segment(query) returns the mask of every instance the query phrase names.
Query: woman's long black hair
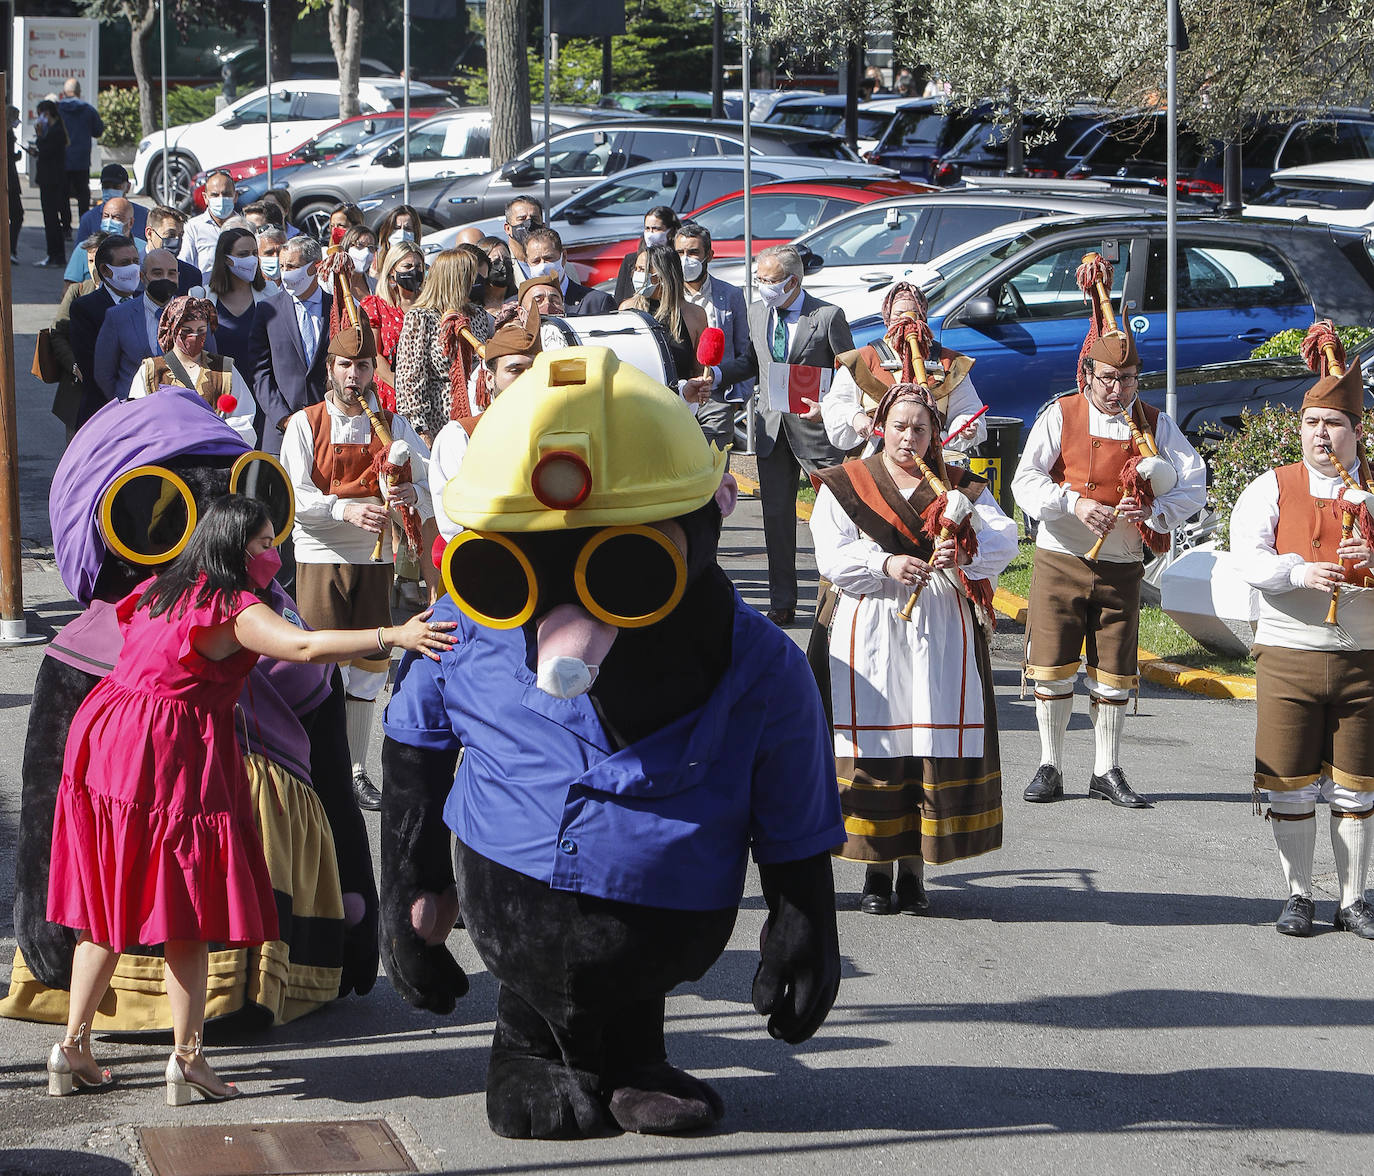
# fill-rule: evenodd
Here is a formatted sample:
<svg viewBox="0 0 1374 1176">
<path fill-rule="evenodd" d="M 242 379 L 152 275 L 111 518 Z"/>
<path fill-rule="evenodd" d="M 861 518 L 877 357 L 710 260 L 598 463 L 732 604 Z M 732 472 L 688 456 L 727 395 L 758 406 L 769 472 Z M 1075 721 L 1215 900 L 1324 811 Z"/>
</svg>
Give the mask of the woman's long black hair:
<svg viewBox="0 0 1374 1176">
<path fill-rule="evenodd" d="M 148 607 L 152 616 L 159 616 L 180 603 L 177 616 L 185 612 L 185 603 L 199 585 L 193 607 L 202 607 L 210 603 L 216 594 L 254 591 L 246 571 L 246 549 L 251 539 L 271 521 L 263 502 L 250 497 L 232 494 L 216 499 L 206 508 L 184 550 L 160 573 L 139 599 L 137 608 Z"/>
</svg>

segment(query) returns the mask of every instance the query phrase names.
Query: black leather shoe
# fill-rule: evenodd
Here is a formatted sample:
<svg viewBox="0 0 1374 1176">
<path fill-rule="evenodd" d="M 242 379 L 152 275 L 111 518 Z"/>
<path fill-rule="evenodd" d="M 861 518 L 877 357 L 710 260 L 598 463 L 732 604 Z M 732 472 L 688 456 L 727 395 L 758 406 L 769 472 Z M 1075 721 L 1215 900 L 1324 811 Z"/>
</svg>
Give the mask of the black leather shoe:
<svg viewBox="0 0 1374 1176">
<path fill-rule="evenodd" d="M 1134 791 L 1127 782 L 1120 768 L 1116 766 L 1103 775 L 1093 775 L 1090 780 L 1088 794 L 1090 798 L 1105 799 L 1118 806 L 1139 809 L 1153 808 L 1152 804 Z"/>
<path fill-rule="evenodd" d="M 862 912 L 867 914 L 884 915 L 891 913 L 892 881 L 890 875 L 870 871 L 866 871 L 860 906 Z"/>
<path fill-rule="evenodd" d="M 1031 802 L 1048 802 L 1063 797 L 1063 779 L 1060 770 L 1048 764 L 1041 764 L 1023 794 L 1024 800 Z"/>
<path fill-rule="evenodd" d="M 353 774 L 353 793 L 360 808 L 369 811 L 379 811 L 381 807 L 381 794 L 374 786 L 365 771 L 359 770 Z"/>
<path fill-rule="evenodd" d="M 1302 937 L 1312 936 L 1315 906 L 1313 901 L 1300 895 L 1292 895 L 1287 901 L 1275 925 L 1276 931 L 1281 934 Z M 1336 916 L 1337 930 L 1341 927 L 1341 913 Z"/>
<path fill-rule="evenodd" d="M 1361 898 L 1349 906 L 1339 909 L 1334 919 L 1335 930 L 1348 930 L 1365 939 L 1374 939 L 1374 907 Z"/>
<path fill-rule="evenodd" d="M 787 608 L 785 609 L 773 609 L 767 612 L 767 619 L 771 621 L 776 625 L 780 627 L 787 627 L 792 625 L 795 620 L 795 608 Z"/>
<path fill-rule="evenodd" d="M 911 874 L 899 872 L 895 887 L 895 896 L 891 906 L 895 912 L 908 915 L 920 915 L 929 911 L 931 905 L 921 877 Z"/>
</svg>

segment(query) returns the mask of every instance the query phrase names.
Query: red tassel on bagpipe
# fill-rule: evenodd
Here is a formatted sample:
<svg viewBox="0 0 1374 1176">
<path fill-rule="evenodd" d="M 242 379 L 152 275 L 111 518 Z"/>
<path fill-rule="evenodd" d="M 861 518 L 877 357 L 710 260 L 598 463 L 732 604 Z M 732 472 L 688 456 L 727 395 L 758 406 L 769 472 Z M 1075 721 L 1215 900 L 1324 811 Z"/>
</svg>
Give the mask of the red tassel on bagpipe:
<svg viewBox="0 0 1374 1176">
<path fill-rule="evenodd" d="M 1353 516 L 1354 525 L 1365 540 L 1374 539 L 1374 520 L 1367 506 L 1363 503 L 1355 504 L 1346 499 L 1339 497 L 1331 501 L 1330 509 L 1333 515 L 1338 522 L 1344 523 L 1343 514 L 1348 513 Z"/>
<path fill-rule="evenodd" d="M 442 319 L 439 330 L 439 341 L 444 354 L 450 358 L 449 380 L 450 384 L 450 397 L 449 420 L 458 420 L 474 415 L 467 391 L 468 377 L 474 353 L 472 347 L 463 336 L 462 331 L 470 329 L 470 319 L 460 312 L 451 312 Z"/>
<path fill-rule="evenodd" d="M 900 358 L 902 365 L 901 383 L 910 383 L 917 382 L 914 358 L 908 340 L 914 338 L 924 356 L 930 357 L 935 347 L 933 335 L 927 323 L 921 320 L 903 317 L 896 320 L 883 336 Z"/>
<path fill-rule="evenodd" d="M 1134 498 L 1148 517 L 1151 513 L 1154 502 L 1153 487 L 1147 478 L 1140 476 L 1138 469 L 1142 455 L 1132 455 L 1123 466 L 1121 476 L 1124 497 Z M 1171 536 L 1168 532 L 1160 533 L 1142 521 L 1136 521 L 1134 525 L 1144 544 L 1154 553 L 1161 554 L 1170 550 Z"/>
<path fill-rule="evenodd" d="M 1344 371 L 1346 364 L 1346 352 L 1330 319 L 1317 320 L 1308 330 L 1300 346 L 1300 354 L 1306 366 L 1320 377 L 1331 375 L 1330 366 L 1331 356 Z"/>
<path fill-rule="evenodd" d="M 387 451 L 383 450 L 374 459 L 371 468 L 380 486 L 386 483 L 388 478 L 395 477 L 397 484 L 413 483 L 411 462 L 399 466 L 389 463 Z M 418 512 L 413 508 L 398 503 L 394 506 L 401 519 L 407 544 L 414 556 L 422 550 L 421 524 Z"/>
</svg>

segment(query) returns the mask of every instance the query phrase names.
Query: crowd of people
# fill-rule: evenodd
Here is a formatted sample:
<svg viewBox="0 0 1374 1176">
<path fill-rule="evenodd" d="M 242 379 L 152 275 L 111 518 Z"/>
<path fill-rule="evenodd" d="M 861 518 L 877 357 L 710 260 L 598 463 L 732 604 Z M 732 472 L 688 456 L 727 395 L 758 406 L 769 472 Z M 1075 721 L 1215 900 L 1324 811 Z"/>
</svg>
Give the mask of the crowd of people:
<svg viewBox="0 0 1374 1176">
<path fill-rule="evenodd" d="M 549 320 L 634 313 L 661 333 L 675 389 L 715 445 L 730 445 L 740 409 L 757 392 L 757 457 L 768 572 L 768 619 L 781 628 L 797 622 L 796 501 L 803 474 L 819 487 L 810 526 L 822 583 L 808 653 L 831 728 L 844 840 L 834 853 L 865 865 L 860 909 L 874 915 L 928 911 L 925 867 L 992 852 L 1002 844 L 1002 778 L 988 642 L 993 584 L 1017 551 L 1016 526 L 964 459 L 986 436 L 970 360 L 932 339 L 920 289 L 898 282 L 883 301 L 884 337 L 857 349 L 843 313 L 806 292 L 801 255 L 785 244 L 757 255 L 756 302 L 713 275 L 710 232 L 655 207 L 609 294 L 578 284 L 538 201 L 521 196 L 508 203 L 500 236 L 467 229 L 454 246 L 427 257 L 416 210 L 398 207 L 374 233 L 347 204 L 334 210 L 324 242 L 294 230 L 278 192 L 239 208 L 230 176 L 210 175 L 204 215 L 130 203 L 127 174 L 115 164 L 102 175 L 102 201 L 78 222 L 72 264 L 50 232 L 47 261 L 68 266 L 51 338 L 59 376 L 54 410 L 73 435 L 107 404 L 186 390 L 281 467 L 295 497 L 294 526 L 276 567 L 266 520 L 240 506 L 207 515 L 192 544 L 137 602 L 139 622 L 155 632 L 123 673 L 185 671 L 173 653 L 194 629 L 197 654 L 235 671 L 258 654 L 341 662 L 354 798 L 370 810 L 382 800 L 367 771 L 368 742 L 394 643 L 435 654 L 444 639 L 424 618 L 392 628 L 391 607 L 402 592 L 424 610 L 443 590 L 430 552 L 456 535 L 442 499 L 487 408 L 532 366 Z M 1367 728 L 1374 685 L 1370 669 L 1368 468 L 1361 451 L 1362 389 L 1333 356 L 1302 407 L 1303 462 L 1260 478 L 1240 500 L 1233 525 L 1247 580 L 1262 592 L 1255 786 L 1271 794 L 1271 819 L 1290 896 L 1277 929 L 1310 935 L 1315 801 L 1328 799 L 1342 895 L 1334 925 L 1374 939 L 1374 911 L 1364 901 L 1374 783 Z M 1205 504 L 1205 465 L 1176 424 L 1135 396 L 1141 364 L 1127 323 L 1093 300 L 1077 389 L 1036 420 L 1011 487 L 1023 512 L 1039 520 L 1023 672 L 1033 685 L 1042 756 L 1024 801 L 1050 803 L 1065 794 L 1063 748 L 1079 667 L 1085 668 L 1096 753 L 1087 793 L 1128 810 L 1150 807 L 1123 771 L 1120 744 L 1136 669 L 1142 554 Z M 152 933 L 168 944 L 197 941 L 197 927 L 174 911 L 140 930 L 91 920 L 91 895 L 57 865 L 64 844 L 88 836 L 74 807 L 54 835 L 52 919 L 82 931 L 67 1037 L 48 1063 L 53 1093 L 105 1081 L 89 1052 L 88 1025 L 120 946 Z M 204 951 L 167 952 L 179 996 L 168 1097 L 233 1095 L 200 1058 Z M 203 615 L 213 599 L 197 587 L 243 548 L 249 565 L 290 588 L 314 637 L 303 643 L 250 606 Z M 198 927 L 205 937 L 248 939 L 269 935 L 271 918 L 229 894 L 235 929 Z M 117 671 L 99 705 L 124 705 Z M 176 627 L 151 623 L 181 600 Z M 65 159 L 39 145 L 53 178 Z M 116 799 L 128 783 L 112 773 L 106 794 Z M 241 568 L 218 588 L 243 590 Z M 1362 524 L 1342 532 L 1342 510 Z"/>
</svg>

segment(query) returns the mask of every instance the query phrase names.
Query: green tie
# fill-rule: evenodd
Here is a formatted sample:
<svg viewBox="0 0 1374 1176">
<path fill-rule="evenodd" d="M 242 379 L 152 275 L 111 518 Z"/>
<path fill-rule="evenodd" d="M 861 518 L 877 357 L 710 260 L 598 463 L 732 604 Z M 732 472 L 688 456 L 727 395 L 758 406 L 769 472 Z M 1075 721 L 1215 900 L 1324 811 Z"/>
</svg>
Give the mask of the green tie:
<svg viewBox="0 0 1374 1176">
<path fill-rule="evenodd" d="M 775 312 L 775 325 L 773 335 L 771 357 L 776 362 L 784 362 L 786 358 L 786 330 L 783 317 L 780 313 Z"/>
</svg>

